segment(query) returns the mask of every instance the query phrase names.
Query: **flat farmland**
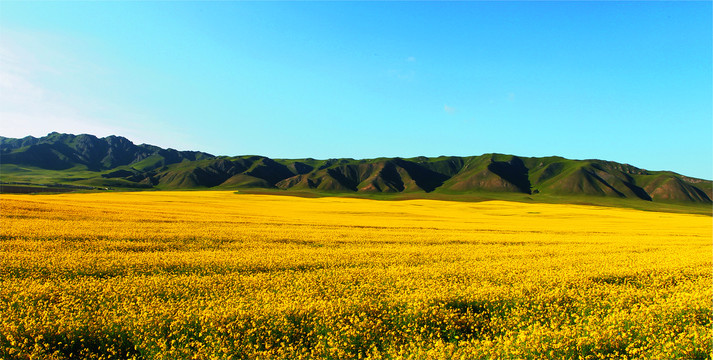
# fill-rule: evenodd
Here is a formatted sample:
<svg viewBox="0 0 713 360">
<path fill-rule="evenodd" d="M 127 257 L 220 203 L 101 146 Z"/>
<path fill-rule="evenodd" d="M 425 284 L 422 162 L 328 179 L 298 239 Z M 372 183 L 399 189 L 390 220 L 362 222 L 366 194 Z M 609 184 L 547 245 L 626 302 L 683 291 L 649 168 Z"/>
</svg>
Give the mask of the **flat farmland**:
<svg viewBox="0 0 713 360">
<path fill-rule="evenodd" d="M 384 201 L 343 198 L 306 198 L 207 191 L 33 195 L 0 195 L 0 358 L 7 359 L 442 359 L 711 359 L 713 238 L 711 216 L 575 205 L 533 204 L 500 201 L 456 202 L 429 200 Z"/>
</svg>

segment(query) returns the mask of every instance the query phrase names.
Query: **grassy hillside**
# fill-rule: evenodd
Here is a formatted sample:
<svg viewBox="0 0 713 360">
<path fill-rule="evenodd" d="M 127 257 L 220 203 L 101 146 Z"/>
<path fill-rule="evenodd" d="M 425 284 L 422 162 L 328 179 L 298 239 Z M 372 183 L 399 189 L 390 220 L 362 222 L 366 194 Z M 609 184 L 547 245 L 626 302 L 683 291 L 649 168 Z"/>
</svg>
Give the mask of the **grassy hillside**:
<svg viewBox="0 0 713 360">
<path fill-rule="evenodd" d="M 227 157 L 198 152 L 163 149 L 149 145 L 135 145 L 124 138 L 113 136 L 100 139 L 90 135 L 73 135 L 53 133 L 44 138 L 0 139 L 0 183 L 63 184 L 122 189 L 180 189 L 263 190 L 304 193 L 369 196 L 387 198 L 513 199 L 526 201 L 609 204 L 639 208 L 659 208 L 686 205 L 710 209 L 713 186 L 709 180 L 697 179 L 666 171 L 649 171 L 625 164 L 601 160 L 572 160 L 559 157 L 522 157 L 504 154 L 488 154 L 467 157 L 344 159 L 275 159 L 254 155 Z"/>
</svg>

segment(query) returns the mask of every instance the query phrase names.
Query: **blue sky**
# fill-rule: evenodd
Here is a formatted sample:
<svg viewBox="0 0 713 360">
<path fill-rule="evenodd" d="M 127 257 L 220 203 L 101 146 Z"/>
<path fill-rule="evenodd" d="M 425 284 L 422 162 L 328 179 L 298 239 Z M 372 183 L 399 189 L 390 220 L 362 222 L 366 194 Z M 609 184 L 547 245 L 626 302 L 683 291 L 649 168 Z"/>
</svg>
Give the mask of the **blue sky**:
<svg viewBox="0 0 713 360">
<path fill-rule="evenodd" d="M 124 136 L 135 142 L 228 155 L 256 154 L 284 158 L 474 155 L 493 152 L 530 156 L 558 155 L 574 159 L 596 158 L 618 161 L 653 170 L 671 170 L 691 176 L 713 179 L 713 63 L 711 2 L 161 2 L 2 2 L 0 11 L 0 136 L 42 136 L 52 131 Z"/>
</svg>

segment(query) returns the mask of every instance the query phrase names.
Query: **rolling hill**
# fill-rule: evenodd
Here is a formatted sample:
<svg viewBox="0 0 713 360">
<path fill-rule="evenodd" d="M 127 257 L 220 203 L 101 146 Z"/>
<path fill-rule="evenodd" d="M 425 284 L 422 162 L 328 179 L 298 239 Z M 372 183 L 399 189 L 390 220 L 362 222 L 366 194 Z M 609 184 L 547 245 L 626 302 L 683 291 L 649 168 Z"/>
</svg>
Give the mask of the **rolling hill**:
<svg viewBox="0 0 713 360">
<path fill-rule="evenodd" d="M 447 156 L 435 157 L 356 159 L 272 159 L 262 156 L 215 156 L 202 152 L 167 149 L 145 144 L 137 145 L 123 137 L 115 136 L 100 138 L 91 135 L 51 134 L 41 138 L 27 137 L 20 139 L 0 137 L 0 181 L 7 183 L 50 184 L 120 188 L 171 189 L 265 189 L 332 194 L 398 194 L 409 197 L 444 196 L 474 196 L 500 198 L 514 195 L 531 199 L 562 199 L 573 202 L 583 197 L 590 199 L 617 199 L 658 203 L 711 204 L 713 186 L 711 181 L 693 178 L 666 171 L 649 171 L 625 164 L 601 160 L 572 160 L 559 157 L 521 157 L 513 155 L 491 154 L 465 157 Z"/>
</svg>

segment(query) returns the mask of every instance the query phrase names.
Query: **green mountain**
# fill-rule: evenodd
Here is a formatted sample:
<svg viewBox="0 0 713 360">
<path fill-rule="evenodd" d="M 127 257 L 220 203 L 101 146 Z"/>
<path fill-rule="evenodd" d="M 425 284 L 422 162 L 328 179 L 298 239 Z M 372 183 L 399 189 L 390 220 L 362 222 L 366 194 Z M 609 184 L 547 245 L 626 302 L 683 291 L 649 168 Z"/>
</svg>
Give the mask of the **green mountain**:
<svg viewBox="0 0 713 360">
<path fill-rule="evenodd" d="M 111 169 L 126 165 L 133 165 L 142 170 L 148 170 L 184 161 L 192 161 L 215 157 L 207 153 L 188 151 L 177 151 L 144 144 L 136 145 L 127 139 L 119 136 L 110 136 L 103 138 L 85 134 L 80 135 L 62 134 L 54 132 L 42 138 L 37 138 L 30 136 L 20 139 L 0 137 L 0 154 L 3 164 L 18 164 L 34 166 L 40 168 L 54 170 L 64 170 L 81 166 L 92 171 L 99 171 Z"/>
<path fill-rule="evenodd" d="M 522 198 L 576 202 L 582 199 L 616 199 L 657 203 L 711 204 L 713 186 L 711 181 L 692 178 L 666 171 L 649 171 L 625 164 L 600 160 L 572 160 L 559 157 L 538 158 L 499 154 L 490 154 L 466 157 L 346 159 L 272 159 L 261 156 L 214 156 L 207 153 L 166 149 L 144 144 L 136 145 L 123 137 L 113 136 L 98 138 L 94 136 L 52 133 L 42 138 L 27 137 L 20 139 L 0 137 L 0 181 L 5 183 L 54 184 L 119 188 L 169 189 L 246 189 L 285 190 L 292 193 L 388 195 L 396 194 L 402 197 L 430 197 L 465 196 L 489 198 Z"/>
</svg>

